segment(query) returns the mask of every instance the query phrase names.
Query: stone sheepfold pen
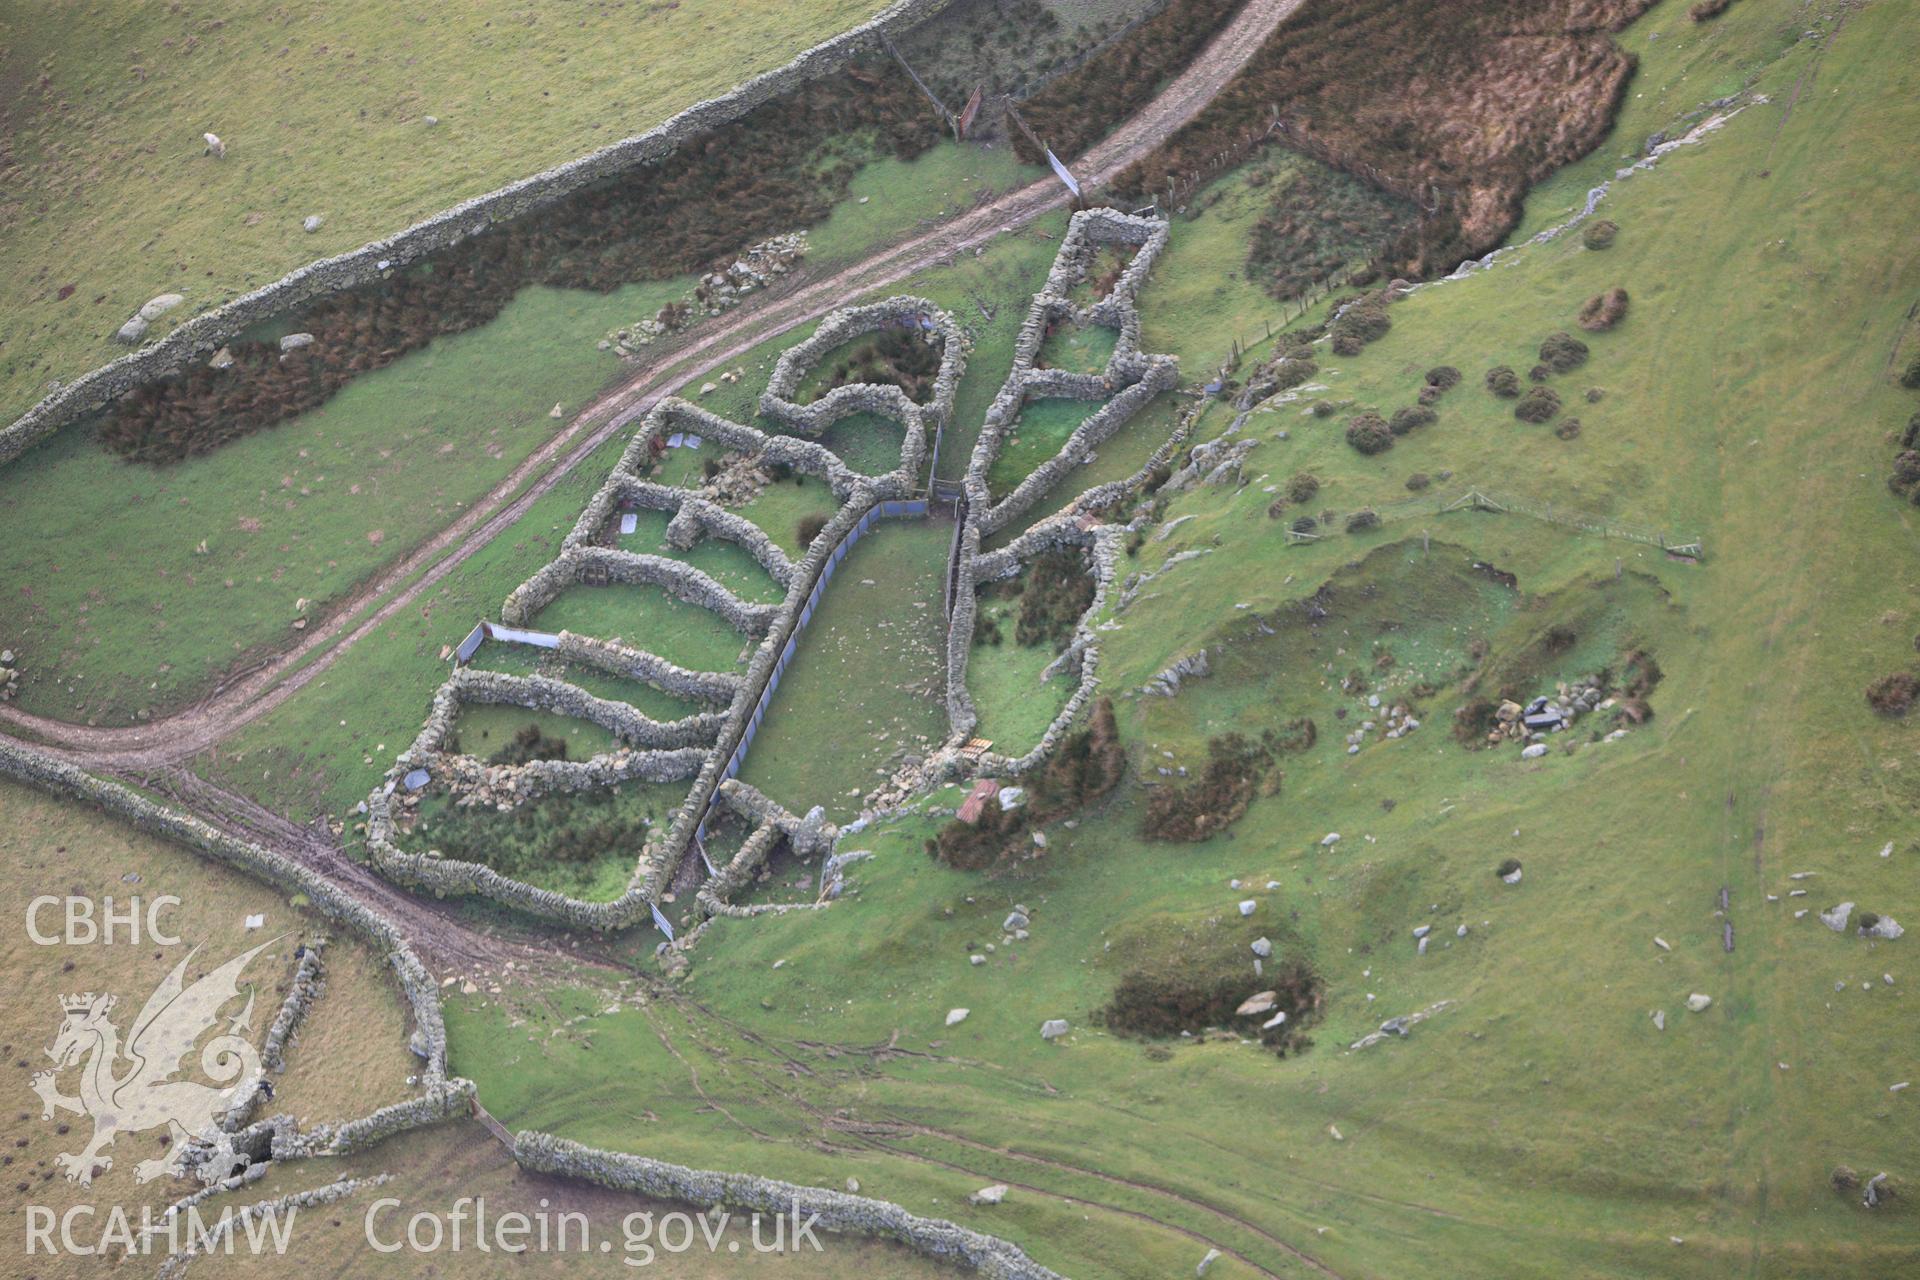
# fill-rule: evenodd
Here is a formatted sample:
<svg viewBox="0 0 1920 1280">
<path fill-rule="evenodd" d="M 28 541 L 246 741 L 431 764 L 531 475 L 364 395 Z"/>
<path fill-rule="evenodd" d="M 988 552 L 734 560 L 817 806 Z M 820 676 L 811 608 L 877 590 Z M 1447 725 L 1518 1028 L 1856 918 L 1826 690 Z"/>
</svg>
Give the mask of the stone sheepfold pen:
<svg viewBox="0 0 1920 1280">
<path fill-rule="evenodd" d="M 391 879 L 441 896 L 476 895 L 574 929 L 617 930 L 649 919 L 664 923 L 657 905 L 667 882 L 692 846 L 718 789 L 729 777 L 775 673 L 841 543 L 877 510 L 911 497 L 927 464 L 927 439 L 947 422 L 965 363 L 968 341 L 953 317 L 925 299 L 902 296 L 830 313 L 812 336 L 781 356 L 760 408 L 795 434 L 770 435 L 672 397 L 655 406 L 562 543 L 560 554 L 505 597 L 502 622 L 522 628 L 565 589 L 587 580 L 656 584 L 683 601 L 708 609 L 758 643 L 744 673 L 687 671 L 641 648 L 565 632 L 549 638 L 557 655 L 653 684 L 665 692 L 725 703 L 727 708 L 661 723 L 560 680 L 457 669 L 436 694 L 426 723 L 368 798 L 367 842 L 373 866 Z M 624 892 L 610 901 L 589 902 L 502 875 L 483 864 L 400 848 L 394 812 L 395 791 L 416 769 L 452 786 L 505 788 L 519 801 L 550 793 L 612 787 L 631 779 L 693 782 L 665 833 L 646 841 Z M 757 526 L 698 493 L 654 483 L 642 475 L 673 435 L 688 435 L 825 480 L 841 505 L 796 563 Z M 444 750 L 460 705 L 469 700 L 520 706 L 586 719 L 612 732 L 623 746 L 585 761 L 537 761 L 506 767 Z M 896 386 L 861 382 L 842 386 L 803 406 L 792 399 L 820 357 L 851 338 L 888 329 L 910 331 L 941 351 L 927 404 L 916 403 Z M 598 545 L 605 529 L 625 507 L 673 512 L 667 541 L 682 551 L 709 537 L 740 545 L 786 592 L 779 604 L 748 604 L 708 575 L 677 559 Z M 903 435 L 897 467 L 879 476 L 856 472 L 812 437 L 855 413 L 870 413 L 900 424 Z M 784 833 L 795 837 L 799 821 L 782 811 Z"/>
<path fill-rule="evenodd" d="M 840 67 L 859 54 L 941 12 L 951 0 L 898 0 L 872 19 L 799 54 L 786 65 L 750 79 L 724 95 L 695 104 L 655 128 L 455 206 L 362 248 L 299 268 L 283 278 L 185 322 L 164 338 L 58 387 L 0 432 L 0 466 L 12 461 L 41 440 L 135 388 L 181 371 L 249 328 L 336 292 L 364 285 L 501 223 L 533 213 L 588 185 L 664 159 L 684 144 Z"/>
<path fill-rule="evenodd" d="M 965 521 L 958 544 L 947 649 L 947 709 L 953 736 L 931 770 L 937 777 L 1017 776 L 1041 765 L 1096 694 L 1098 649 L 1091 622 L 1105 606 L 1121 556 L 1122 528 L 1094 522 L 1093 513 L 1120 499 L 1170 456 L 1192 428 L 1193 415 L 1184 415 L 1174 434 L 1132 478 L 1092 488 L 1006 546 L 983 556 L 980 541 L 1025 513 L 1154 398 L 1179 381 L 1175 357 L 1142 353 L 1137 296 L 1169 235 L 1166 221 L 1097 208 L 1075 214 L 1042 291 L 1036 294 L 1016 341 L 1013 367 L 988 412 L 965 476 Z M 1036 556 L 1067 545 L 1084 549 L 1095 585 L 1094 600 L 1078 620 L 1067 649 L 1046 669 L 1045 678 L 1071 669 L 1077 673 L 1076 689 L 1033 749 L 1018 758 L 987 752 L 971 759 L 957 750 L 979 723 L 966 680 L 977 613 L 976 590 L 980 584 L 1016 575 Z M 996 503 L 986 478 L 1024 404 L 1033 398 L 1061 396 L 1106 401 L 1070 435 L 1063 447 Z M 1050 326 L 1062 321 L 1105 326 L 1117 332 L 1114 352 L 1102 372 L 1087 375 L 1034 367 Z M 1068 292 L 1084 280 L 1097 251 L 1108 245 L 1134 246 L 1137 251 L 1109 292 L 1086 308 L 1074 308 Z"/>
<path fill-rule="evenodd" d="M 782 663 L 842 545 L 880 510 L 912 495 L 926 464 L 926 438 L 946 425 L 965 365 L 966 337 L 953 318 L 922 298 L 894 297 L 835 312 L 777 361 L 759 410 L 793 434 L 769 435 L 673 397 L 655 406 L 550 563 L 509 594 L 501 609 L 503 622 L 524 627 L 565 588 L 586 580 L 654 583 L 761 639 L 744 672 L 688 672 L 641 648 L 565 632 L 549 638 L 557 653 L 685 695 L 727 700 L 727 710 L 662 724 L 622 712 L 563 681 L 456 673 L 437 696 L 426 726 L 369 798 L 368 843 L 374 866 L 394 880 L 440 895 L 476 894 L 575 929 L 620 929 L 649 919 L 664 924 L 657 905 L 668 880 L 698 842 L 710 807 L 722 802 L 750 821 L 749 841 L 696 900 L 701 920 L 756 914 L 729 901 L 782 838 L 826 852 L 837 834 L 814 813 L 801 820 L 732 778 Z M 981 555 L 981 539 L 1029 511 L 1158 395 L 1178 384 L 1177 360 L 1141 352 L 1137 296 L 1169 234 L 1165 221 L 1100 209 L 1077 213 L 1019 334 L 1012 367 L 988 413 L 964 479 L 948 641 L 947 708 L 952 736 L 925 771 L 926 779 L 1026 773 L 1042 764 L 1097 694 L 1099 653 L 1092 625 L 1112 591 L 1124 531 L 1091 516 L 1133 490 L 1177 449 L 1193 425 L 1190 413 L 1134 477 L 1093 488 L 1007 546 Z M 398 847 L 391 799 L 402 778 L 418 769 L 460 787 L 488 777 L 525 800 L 559 789 L 610 787 L 634 777 L 695 779 L 667 829 L 643 847 L 626 890 L 610 902 L 587 902 L 506 877 L 484 865 Z M 978 723 L 966 682 L 978 584 L 1018 574 L 1034 557 L 1065 546 L 1083 550 L 1097 589 L 1048 676 L 1072 672 L 1077 686 L 1034 748 L 1018 757 L 958 750 Z M 653 483 L 641 474 L 674 434 L 688 435 L 825 480 L 842 505 L 796 563 L 755 525 L 697 492 Z M 601 724 L 627 745 L 587 761 L 496 766 L 441 750 L 462 698 L 559 711 Z M 672 511 L 667 540 L 684 551 L 706 536 L 736 542 L 787 592 L 778 605 L 749 605 L 708 576 L 671 557 L 633 553 L 600 544 L 621 510 Z M 862 382 L 835 387 L 807 403 L 799 402 L 803 382 L 828 354 L 866 333 L 912 330 L 943 349 L 927 405 L 918 404 L 897 386 Z M 1026 401 L 1061 396 L 1102 402 L 1055 454 L 996 503 L 986 476 Z M 812 437 L 860 412 L 886 418 L 904 429 L 898 467 L 880 476 L 856 472 Z M 1035 366 L 1049 330 L 1060 321 L 1110 328 L 1117 343 L 1103 370 L 1088 375 Z M 1081 308 L 1067 300 L 1104 246 L 1133 247 L 1134 255 L 1106 295 Z"/>
</svg>

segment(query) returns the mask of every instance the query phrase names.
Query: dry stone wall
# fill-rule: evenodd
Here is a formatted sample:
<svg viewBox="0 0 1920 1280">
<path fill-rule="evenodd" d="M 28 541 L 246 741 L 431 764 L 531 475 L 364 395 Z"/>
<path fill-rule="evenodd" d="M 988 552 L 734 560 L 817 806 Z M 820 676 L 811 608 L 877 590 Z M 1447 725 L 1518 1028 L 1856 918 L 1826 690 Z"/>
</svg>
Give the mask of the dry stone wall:
<svg viewBox="0 0 1920 1280">
<path fill-rule="evenodd" d="M 424 1061 L 423 1078 L 429 1090 L 446 1081 L 446 1039 L 437 986 L 390 920 L 337 890 L 329 881 L 296 862 L 256 844 L 231 837 L 197 818 L 168 809 L 121 785 L 98 779 L 71 765 L 11 741 L 0 738 L 0 775 L 96 808 L 150 834 L 184 846 L 288 892 L 305 894 L 318 912 L 355 933 L 388 958 L 414 1020 L 417 1043 Z"/>
<path fill-rule="evenodd" d="M 1175 357 L 1141 353 L 1137 294 L 1169 236 L 1166 222 L 1102 209 L 1075 214 L 1042 290 L 1036 294 L 1016 339 L 1012 369 L 988 411 L 964 480 L 970 518 L 985 535 L 1017 519 L 1155 396 L 1177 384 L 1178 368 Z M 997 504 L 987 484 L 988 473 L 1025 402 L 1051 397 L 1107 401 L 1075 430 L 1060 450 Z M 1094 375 L 1035 367 L 1051 325 L 1064 321 L 1105 326 L 1116 332 L 1116 346 L 1104 370 Z M 1135 255 L 1111 291 L 1090 307 L 1075 309 L 1067 295 L 1082 280 L 1100 247 L 1113 244 L 1134 246 Z"/>
<path fill-rule="evenodd" d="M 963 1266 L 993 1280 L 1063 1280 L 1058 1274 L 1034 1262 L 1017 1246 L 948 1221 L 919 1217 L 892 1203 L 858 1195 L 742 1174 L 699 1170 L 641 1156 L 600 1151 L 548 1134 L 525 1130 L 515 1137 L 514 1157 L 521 1166 L 539 1173 L 581 1179 L 601 1186 L 656 1198 L 769 1214 L 798 1213 L 803 1220 L 817 1214 L 821 1230 L 897 1241 L 924 1255 Z"/>
<path fill-rule="evenodd" d="M 1192 427 L 1189 414 L 1149 463 L 1128 480 L 1086 491 L 1061 514 L 1043 521 L 995 552 L 982 554 L 981 539 L 1022 515 L 1155 397 L 1178 384 L 1177 362 L 1172 357 L 1141 353 L 1137 295 L 1169 235 L 1166 222 L 1102 209 L 1075 213 L 1042 291 L 1035 296 L 1015 343 L 1014 365 L 986 417 L 965 478 L 967 522 L 958 543 L 953 606 L 949 620 L 946 702 L 953 737 L 931 772 L 934 776 L 1018 776 L 1042 765 L 1097 694 L 1099 652 L 1091 622 L 1104 607 L 1116 575 L 1123 529 L 1087 522 L 1087 516 L 1139 484 Z M 1076 689 L 1033 749 L 1017 758 L 989 751 L 970 759 L 953 750 L 978 728 L 977 710 L 966 687 L 980 584 L 1016 575 L 1036 556 L 1064 545 L 1087 550 L 1096 588 L 1093 602 L 1078 620 L 1072 640 L 1046 673 L 1077 670 Z M 1044 395 L 1104 400 L 1058 451 L 995 505 L 986 478 L 1024 402 Z M 1090 375 L 1034 367 L 1050 324 L 1064 319 L 1104 325 L 1117 331 L 1116 348 L 1104 372 Z M 1112 289 L 1090 307 L 1075 310 L 1067 296 L 1084 278 L 1100 247 L 1112 244 L 1136 246 L 1135 254 Z"/>
<path fill-rule="evenodd" d="M 501 609 L 504 623 L 521 626 L 565 588 L 594 570 L 611 581 L 654 581 L 760 639 L 743 674 L 689 672 L 651 653 L 610 640 L 560 633 L 555 651 L 561 657 L 644 679 L 667 691 L 727 702 L 725 711 L 661 725 L 618 718 L 599 700 L 563 682 L 457 671 L 436 695 L 425 726 L 368 799 L 367 839 L 373 866 L 397 881 L 440 896 L 478 895 L 573 929 L 616 930 L 652 918 L 666 881 L 685 857 L 802 614 L 838 545 L 873 509 L 914 492 L 926 459 L 926 428 L 947 422 L 966 357 L 966 341 L 951 316 L 924 299 L 897 296 L 876 308 L 848 308 L 822 321 L 832 341 L 811 340 L 810 360 L 852 334 L 906 317 L 942 342 L 941 367 L 928 405 L 915 405 L 895 388 L 853 383 L 839 406 L 880 404 L 909 418 L 897 468 L 879 477 L 855 473 L 818 442 L 757 431 L 674 397 L 655 404 L 551 562 L 510 593 Z M 624 893 L 610 902 L 585 902 L 507 877 L 481 864 L 408 851 L 394 843 L 393 792 L 408 770 L 430 763 L 435 773 L 453 770 L 458 782 L 487 767 L 470 758 L 438 754 L 467 690 L 497 692 L 497 701 L 559 710 L 653 737 L 697 730 L 705 745 L 614 753 L 583 762 L 531 762 L 494 777 L 510 779 L 514 796 L 525 798 L 552 790 L 614 785 L 628 777 L 693 778 L 693 786 L 664 834 L 646 842 Z M 842 504 L 796 563 L 750 522 L 703 497 L 650 482 L 642 475 L 677 432 L 825 478 Z M 787 591 L 780 604 L 749 604 L 683 561 L 596 546 L 603 526 L 624 503 L 675 512 L 668 533 L 675 546 L 701 532 L 742 544 Z M 798 819 L 775 806 L 774 818 L 797 849 L 832 846 L 832 832 L 817 813 Z M 787 360 L 779 377 L 789 393 L 806 371 L 804 360 Z"/>
<path fill-rule="evenodd" d="M 455 206 L 364 247 L 302 267 L 276 281 L 184 323 L 162 339 L 57 388 L 0 433 L 0 466 L 8 463 L 42 439 L 135 388 L 180 371 L 213 352 L 246 329 L 336 292 L 363 285 L 501 223 L 522 217 L 588 185 L 661 160 L 690 141 L 840 67 L 860 53 L 940 12 L 951 0 L 898 0 L 875 18 L 807 50 L 782 67 L 754 77 L 721 96 L 695 104 L 658 127 Z"/>
<path fill-rule="evenodd" d="M 508 595 L 500 608 L 502 621 L 510 626 L 527 626 L 535 615 L 567 589 L 596 574 L 618 585 L 658 585 L 680 600 L 716 613 L 735 629 L 750 637 L 764 632 L 778 606 L 744 601 L 709 575 L 683 561 L 663 556 L 602 547 L 577 547 L 563 552 Z"/>
</svg>

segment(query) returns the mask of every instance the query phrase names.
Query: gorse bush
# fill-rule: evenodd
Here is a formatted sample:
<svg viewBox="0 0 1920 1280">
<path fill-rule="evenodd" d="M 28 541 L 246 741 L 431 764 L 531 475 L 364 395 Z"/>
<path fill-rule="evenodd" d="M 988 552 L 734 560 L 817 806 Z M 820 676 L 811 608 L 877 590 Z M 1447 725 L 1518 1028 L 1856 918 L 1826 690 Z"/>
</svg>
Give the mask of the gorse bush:
<svg viewBox="0 0 1920 1280">
<path fill-rule="evenodd" d="M 1616 30 L 1645 10 L 1645 0 L 1478 0 L 1469 6 L 1443 0 L 1348 0 L 1338 5 L 1304 5 L 1267 38 L 1242 71 L 1184 128 L 1113 181 L 1114 198 L 1121 203 L 1185 195 L 1267 145 L 1304 151 L 1434 210 L 1415 220 L 1369 265 L 1381 274 L 1415 277 L 1440 273 L 1499 244 L 1519 219 L 1526 187 L 1604 141 L 1624 92 L 1633 59 L 1600 32 Z"/>
<path fill-rule="evenodd" d="M 1519 420 L 1530 423 L 1545 423 L 1560 411 L 1561 403 L 1559 396 L 1551 387 L 1541 385 L 1530 388 L 1517 402 L 1513 414 Z"/>
<path fill-rule="evenodd" d="M 1879 678 L 1868 685 L 1865 696 L 1868 704 L 1875 711 L 1887 716 L 1901 716 L 1906 714 L 1920 694 L 1920 678 L 1910 671 L 1900 671 Z"/>
<path fill-rule="evenodd" d="M 1900 378 L 1900 382 L 1903 387 L 1910 389 L 1920 389 L 1920 353 L 1916 353 L 1905 367 Z"/>
<path fill-rule="evenodd" d="M 1301 155 L 1289 156 L 1289 174 L 1284 178 L 1252 232 L 1247 260 L 1248 277 L 1280 301 L 1291 301 L 1311 294 L 1352 263 L 1376 257 L 1412 223 L 1418 211 L 1412 203 L 1379 190 L 1335 168 Z"/>
<path fill-rule="evenodd" d="M 1382 522 L 1380 516 L 1372 509 L 1364 508 L 1349 515 L 1345 523 L 1345 531 L 1350 534 L 1372 529 L 1379 527 Z"/>
<path fill-rule="evenodd" d="M 1541 343 L 1538 354 L 1541 361 L 1557 373 L 1566 373 L 1578 367 L 1588 359 L 1589 349 L 1585 343 L 1562 330 L 1549 335 Z"/>
<path fill-rule="evenodd" d="M 1522 393 L 1522 386 L 1517 375 L 1510 367 L 1502 365 L 1490 369 L 1485 376 L 1485 385 L 1494 395 L 1504 398 L 1516 398 Z"/>
<path fill-rule="evenodd" d="M 803 402 L 809 403 L 842 386 L 863 383 L 897 387 L 916 403 L 925 404 L 930 400 L 941 363 L 942 354 L 940 346 L 907 329 L 892 328 L 885 330 L 835 362 L 833 368 L 819 376 L 819 384 L 809 388 L 803 396 Z"/>
<path fill-rule="evenodd" d="M 1570 417 L 1559 423 L 1554 430 L 1555 436 L 1563 441 L 1575 439 L 1581 434 L 1582 425 L 1579 419 Z"/>
<path fill-rule="evenodd" d="M 499 765 L 518 765 L 537 760 L 567 760 L 569 747 L 565 738 L 545 736 L 537 722 L 530 722 L 515 732 L 508 745 L 488 757 L 489 763 Z"/>
<path fill-rule="evenodd" d="M 1351 332 L 1367 342 L 1375 341 L 1384 336 L 1391 328 L 1391 321 L 1383 305 L 1376 300 L 1369 299 L 1355 304 L 1344 310 L 1332 325 L 1332 333 Z"/>
<path fill-rule="evenodd" d="M 1321 485 L 1317 476 L 1309 472 L 1297 472 L 1287 480 L 1285 491 L 1288 500 L 1297 503 L 1305 503 L 1315 497 L 1319 492 Z"/>
<path fill-rule="evenodd" d="M 1345 437 L 1349 445 L 1364 455 L 1376 455 L 1393 447 L 1395 437 L 1389 423 L 1377 413 L 1370 412 L 1351 419 L 1345 431 Z"/>
<path fill-rule="evenodd" d="M 911 159 L 939 140 L 943 126 L 897 65 L 890 59 L 862 63 L 802 86 L 683 146 L 663 160 L 580 190 L 531 215 L 502 223 L 373 283 L 329 296 L 289 318 L 292 328 L 314 334 L 313 344 L 282 357 L 275 343 L 241 340 L 228 345 L 235 362 L 224 371 L 201 366 L 128 392 L 99 431 L 111 451 L 139 462 L 167 463 L 198 454 L 321 405 L 359 374 L 381 368 L 441 336 L 469 330 L 494 319 L 522 287 L 536 285 L 607 292 L 630 282 L 664 279 L 705 268 L 759 239 L 821 221 L 844 196 L 860 163 L 874 151 Z"/>
<path fill-rule="evenodd" d="M 1174 842 L 1202 841 L 1231 825 L 1243 815 L 1256 794 L 1275 789 L 1267 783 L 1274 761 L 1273 734 L 1259 741 L 1234 732 L 1211 739 L 1208 744 L 1208 762 L 1200 777 L 1180 786 L 1156 786 L 1149 794 L 1142 830 L 1149 838 Z"/>
<path fill-rule="evenodd" d="M 1413 406 L 1396 409 L 1389 422 L 1390 429 L 1395 436 L 1404 436 L 1415 430 L 1433 424 L 1438 418 L 1434 410 L 1425 406 Z"/>
<path fill-rule="evenodd" d="M 1432 482 L 1430 477 L 1425 473 L 1417 472 L 1408 476 L 1404 487 L 1411 492 L 1422 492 L 1429 488 Z"/>
<path fill-rule="evenodd" d="M 1611 247 L 1617 236 L 1619 229 L 1617 223 L 1606 219 L 1602 219 L 1589 224 L 1582 235 L 1583 246 L 1591 250 L 1603 250 Z"/>
<path fill-rule="evenodd" d="M 1020 595 L 1021 604 L 1015 631 L 1016 642 L 1023 646 L 1062 646 L 1070 637 L 1080 617 L 1092 603 L 1096 587 L 1078 548 L 1061 547 L 1036 556 L 1028 571 L 1026 584 Z"/>
<path fill-rule="evenodd" d="M 1083 153 L 1108 131 L 1146 105 L 1161 85 L 1189 63 L 1238 8 L 1241 0 L 1172 0 L 1162 11 L 1121 38 L 1079 68 L 1053 81 L 1020 105 L 1019 112 L 1037 136 L 1061 158 L 1069 161 Z M 1014 152 L 1026 164 L 1045 165 L 1045 156 L 1018 128 L 1009 130 Z"/>
<path fill-rule="evenodd" d="M 1027 803 L 1006 811 L 995 801 L 988 801 L 974 824 L 952 819 L 924 847 L 931 858 L 961 871 L 983 871 L 1033 849 L 1030 830 L 1071 815 L 1112 790 L 1124 777 L 1126 761 L 1110 697 L 1097 701 L 1085 729 L 1065 737 L 1045 766 L 1029 778 Z"/>
<path fill-rule="evenodd" d="M 801 517 L 796 526 L 797 541 L 802 548 L 809 547 L 824 529 L 829 521 L 829 517 L 818 512 Z"/>
<path fill-rule="evenodd" d="M 1628 310 L 1629 298 L 1625 289 L 1617 286 L 1589 299 L 1581 308 L 1577 317 L 1577 325 L 1587 331 L 1604 331 L 1612 328 L 1624 318 Z"/>
<path fill-rule="evenodd" d="M 1442 391 L 1450 389 L 1460 383 L 1462 376 L 1458 369 L 1449 365 L 1441 365 L 1428 370 L 1424 379 L 1425 383 Z"/>
</svg>

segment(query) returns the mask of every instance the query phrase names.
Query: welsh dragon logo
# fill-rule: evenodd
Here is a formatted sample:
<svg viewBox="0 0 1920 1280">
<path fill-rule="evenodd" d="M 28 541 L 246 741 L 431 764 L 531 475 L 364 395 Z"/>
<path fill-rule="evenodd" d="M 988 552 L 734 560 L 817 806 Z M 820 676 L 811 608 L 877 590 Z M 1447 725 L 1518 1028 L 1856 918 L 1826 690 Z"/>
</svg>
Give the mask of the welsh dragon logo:
<svg viewBox="0 0 1920 1280">
<path fill-rule="evenodd" d="M 55 1156 L 68 1181 L 90 1186 L 95 1173 L 111 1169 L 113 1160 L 103 1153 L 118 1135 L 168 1126 L 172 1140 L 166 1158 L 142 1160 L 135 1168 L 136 1181 L 144 1183 L 163 1173 L 184 1175 L 193 1139 L 218 1129 L 218 1121 L 231 1106 L 240 1085 L 260 1076 L 259 1052 L 239 1032 L 250 1029 L 255 994 L 250 985 L 245 1006 L 224 1031 L 199 1048 L 200 1069 L 214 1084 L 176 1078 L 202 1037 L 220 1022 L 222 1009 L 240 995 L 239 978 L 250 962 L 278 938 L 238 955 L 188 986 L 182 979 L 198 947 L 181 960 L 153 992 L 130 1026 L 125 1041 L 109 1016 L 117 1002 L 115 995 L 89 993 L 60 997 L 65 1019 L 48 1052 L 56 1068 L 35 1074 L 30 1085 L 43 1101 L 42 1119 L 51 1119 L 58 1110 L 92 1117 L 96 1129 L 83 1150 Z M 78 1065 L 78 1097 L 62 1094 L 57 1076 Z"/>
</svg>

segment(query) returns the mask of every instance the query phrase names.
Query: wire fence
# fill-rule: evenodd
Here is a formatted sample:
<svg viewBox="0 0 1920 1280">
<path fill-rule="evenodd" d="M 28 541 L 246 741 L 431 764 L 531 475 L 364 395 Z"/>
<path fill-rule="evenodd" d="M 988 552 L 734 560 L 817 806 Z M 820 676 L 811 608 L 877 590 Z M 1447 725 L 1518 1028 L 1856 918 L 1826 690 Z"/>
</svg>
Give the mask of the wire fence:
<svg viewBox="0 0 1920 1280">
<path fill-rule="evenodd" d="M 1462 511 L 1520 515 L 1601 538 L 1628 541 L 1653 546 L 1671 554 L 1695 560 L 1704 560 L 1703 540 L 1697 535 L 1684 534 L 1587 512 L 1548 501 L 1542 501 L 1476 488 L 1451 493 L 1418 496 L 1364 508 L 1384 523 L 1425 515 L 1436 516 Z M 1327 536 L 1326 530 L 1287 530 L 1288 543 L 1305 544 L 1321 541 Z"/>
</svg>

